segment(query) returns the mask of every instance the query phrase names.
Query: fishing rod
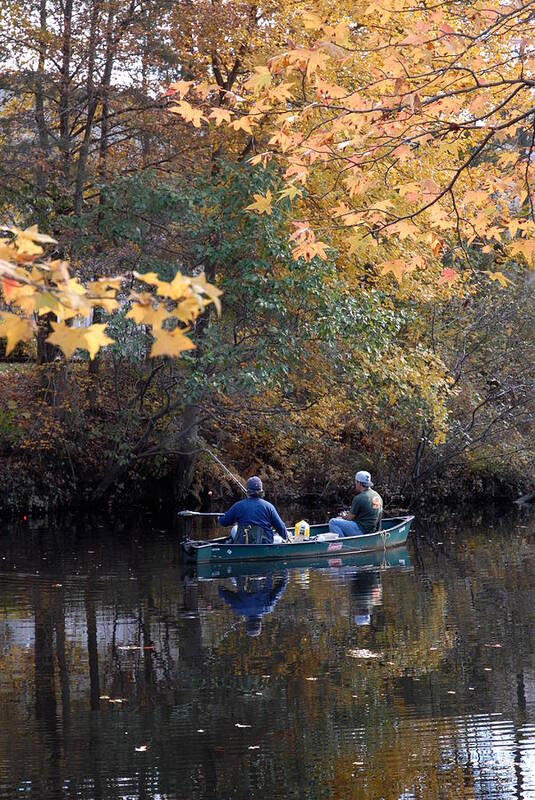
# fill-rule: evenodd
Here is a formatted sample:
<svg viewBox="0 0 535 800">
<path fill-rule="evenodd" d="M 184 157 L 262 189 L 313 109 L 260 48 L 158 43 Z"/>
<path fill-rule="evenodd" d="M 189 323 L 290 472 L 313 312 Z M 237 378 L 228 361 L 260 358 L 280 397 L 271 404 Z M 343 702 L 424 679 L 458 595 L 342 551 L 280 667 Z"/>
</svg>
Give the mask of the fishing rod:
<svg viewBox="0 0 535 800">
<path fill-rule="evenodd" d="M 223 514 L 223 512 L 200 512 L 189 510 L 184 510 L 177 512 L 179 516 L 187 517 L 194 516 L 215 517 L 219 516 Z"/>
<path fill-rule="evenodd" d="M 225 472 L 240 488 L 245 495 L 247 495 L 247 491 L 245 486 L 231 471 L 209 448 L 206 447 L 202 450 L 207 453 Z M 200 512 L 188 510 L 184 510 L 177 513 L 179 517 L 190 518 L 194 516 L 209 517 L 219 517 L 224 512 Z"/>
<path fill-rule="evenodd" d="M 210 449 L 205 447 L 204 451 L 210 455 L 211 457 L 225 472 L 240 488 L 245 495 L 247 495 L 247 491 L 245 486 L 226 466 Z"/>
</svg>

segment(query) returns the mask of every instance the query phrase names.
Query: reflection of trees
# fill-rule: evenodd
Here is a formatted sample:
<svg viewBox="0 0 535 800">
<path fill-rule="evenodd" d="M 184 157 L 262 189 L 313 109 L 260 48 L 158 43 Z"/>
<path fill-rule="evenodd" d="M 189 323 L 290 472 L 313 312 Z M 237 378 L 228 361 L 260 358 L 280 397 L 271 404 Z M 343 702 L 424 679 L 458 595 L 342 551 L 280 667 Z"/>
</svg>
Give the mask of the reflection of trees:
<svg viewBox="0 0 535 800">
<path fill-rule="evenodd" d="M 6 642 L 0 651 L 1 707 L 10 707 L 10 730 L 30 733 L 23 742 L 0 730 L 0 752 L 14 786 L 27 779 L 52 797 L 52 786 L 67 800 L 76 795 L 107 799 L 126 791 L 119 781 L 137 775 L 134 796 L 245 797 L 257 790 L 273 797 L 283 785 L 307 798 L 395 798 L 405 792 L 418 798 L 475 797 L 494 749 L 492 722 L 471 722 L 464 710 L 515 710 L 518 726 L 529 712 L 530 684 L 526 669 L 532 621 L 525 610 L 535 605 L 532 545 L 500 541 L 500 559 L 493 544 L 470 536 L 453 554 L 421 548 L 421 571 L 416 574 L 391 570 L 382 573 L 383 596 L 366 627 L 354 625 L 355 599 L 343 572 L 295 571 L 275 610 L 265 617 L 262 636 L 251 640 L 218 596 L 219 582 L 182 581 L 166 543 L 124 543 L 122 552 L 117 539 L 90 557 L 79 550 L 80 563 L 69 564 L 69 553 L 63 554 L 61 588 L 39 575 L 32 595 L 35 683 L 22 651 Z M 521 793 L 526 748 L 516 728 L 510 737 L 511 775 Z M 383 654 L 380 659 L 358 660 L 348 654 L 359 647 Z M 26 679 L 10 683 L 3 675 L 14 670 L 9 657 Z M 99 693 L 126 699 L 122 706 L 98 700 Z M 150 746 L 146 754 L 136 754 L 133 747 L 144 741 Z M 11 599 L 0 585 L 0 603 L 7 608 Z M 475 695 L 463 696 L 467 684 L 478 686 Z M 448 706 L 447 690 L 453 686 L 458 693 Z M 499 650 L 484 646 L 496 640 L 505 645 Z M 481 672 L 487 662 L 495 668 L 491 675 Z M 235 722 L 251 724 L 251 729 L 236 729 Z M 69 570 L 82 572 L 69 583 Z M 138 650 L 120 649 L 125 644 L 138 645 Z M 248 751 L 249 744 L 260 744 L 259 751 Z M 33 583 L 31 576 L 24 582 L 25 592 Z M 72 796 L 62 788 L 67 777 Z"/>
</svg>

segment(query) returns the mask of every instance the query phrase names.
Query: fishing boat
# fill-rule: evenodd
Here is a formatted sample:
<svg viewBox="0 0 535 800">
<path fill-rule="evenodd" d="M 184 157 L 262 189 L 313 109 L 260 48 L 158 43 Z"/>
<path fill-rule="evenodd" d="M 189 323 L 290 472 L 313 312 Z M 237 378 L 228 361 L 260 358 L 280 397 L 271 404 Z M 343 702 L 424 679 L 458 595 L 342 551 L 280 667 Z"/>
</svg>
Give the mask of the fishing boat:
<svg viewBox="0 0 535 800">
<path fill-rule="evenodd" d="M 291 548 L 287 549 L 288 558 L 280 558 L 272 562 L 265 560 L 255 562 L 251 561 L 205 562 L 197 564 L 190 562 L 184 565 L 185 574 L 189 579 L 204 580 L 210 580 L 234 577 L 253 577 L 264 576 L 273 572 L 279 573 L 284 570 L 301 569 L 305 568 L 313 570 L 324 571 L 340 570 L 354 572 L 391 568 L 395 567 L 406 570 L 412 570 L 412 564 L 408 550 L 402 545 L 394 548 L 344 555 L 333 555 L 304 558 L 291 558 Z"/>
<path fill-rule="evenodd" d="M 309 537 L 292 536 L 292 531 L 288 530 L 290 540 L 272 544 L 239 544 L 234 542 L 231 537 L 227 536 L 210 540 L 196 540 L 188 539 L 182 544 L 186 558 L 199 564 L 241 561 L 288 560 L 307 558 L 341 556 L 347 554 L 380 551 L 405 545 L 414 516 L 406 516 L 383 519 L 379 532 L 355 536 L 339 538 L 336 534 L 329 532 L 327 523 L 310 526 Z M 180 512 L 184 517 L 191 512 Z"/>
</svg>

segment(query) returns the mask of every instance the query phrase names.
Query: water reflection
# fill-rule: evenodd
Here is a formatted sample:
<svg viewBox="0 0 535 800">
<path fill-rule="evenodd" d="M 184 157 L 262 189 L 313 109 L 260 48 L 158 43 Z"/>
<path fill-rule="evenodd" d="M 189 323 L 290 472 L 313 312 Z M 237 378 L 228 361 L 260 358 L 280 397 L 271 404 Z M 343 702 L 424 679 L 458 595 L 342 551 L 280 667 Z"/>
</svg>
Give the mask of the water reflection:
<svg viewBox="0 0 535 800">
<path fill-rule="evenodd" d="M 323 798 L 535 798 L 535 531 L 510 519 L 500 525 L 476 524 L 454 531 L 451 522 L 410 544 L 411 551 L 369 557 L 369 563 L 349 558 L 272 567 L 243 565 L 224 575 L 184 572 L 176 537 L 149 519 L 145 527 L 124 520 L 106 528 L 101 521 L 80 521 L 69 527 L 4 528 L 1 538 L 0 607 L 0 796 L 53 800 L 137 798 Z M 248 636 L 246 620 L 261 617 L 261 635 Z"/>
<path fill-rule="evenodd" d="M 288 582 L 288 574 L 286 571 L 283 576 L 279 578 L 270 573 L 264 576 L 241 576 L 231 579 L 233 588 L 219 587 L 218 594 L 234 612 L 237 616 L 245 618 L 245 630 L 248 636 L 253 637 L 259 636 L 262 631 L 262 617 L 272 612 L 287 586 Z"/>
</svg>

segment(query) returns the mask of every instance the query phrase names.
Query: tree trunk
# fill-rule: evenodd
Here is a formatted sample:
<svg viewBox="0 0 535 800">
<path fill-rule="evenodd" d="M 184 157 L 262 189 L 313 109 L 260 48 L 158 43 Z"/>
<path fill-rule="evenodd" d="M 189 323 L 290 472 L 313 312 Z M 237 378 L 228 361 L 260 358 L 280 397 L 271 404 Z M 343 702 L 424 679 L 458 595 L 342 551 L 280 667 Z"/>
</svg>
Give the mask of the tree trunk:
<svg viewBox="0 0 535 800">
<path fill-rule="evenodd" d="M 178 503 L 186 497 L 191 486 L 199 452 L 199 444 L 198 440 L 200 409 L 198 404 L 188 404 L 185 408 L 182 420 L 182 428 L 177 441 L 177 447 L 179 454 L 179 461 L 175 476 L 173 491 L 173 500 Z"/>
<path fill-rule="evenodd" d="M 63 9 L 62 59 L 59 104 L 59 121 L 60 137 L 59 146 L 62 153 L 64 188 L 68 189 L 70 181 L 70 132 L 69 128 L 70 120 L 70 84 L 71 48 L 73 0 L 66 0 Z"/>
<path fill-rule="evenodd" d="M 78 158 L 75 185 L 73 206 L 75 215 L 79 215 L 82 209 L 83 195 L 91 137 L 98 99 L 94 83 L 94 72 L 96 56 L 97 38 L 97 29 L 101 6 L 100 0 L 94 0 L 91 16 L 88 50 L 87 85 L 87 111 L 84 135 Z"/>
<path fill-rule="evenodd" d="M 46 191 L 47 183 L 47 175 L 48 171 L 47 166 L 49 151 L 49 140 L 45 114 L 44 95 L 45 62 L 46 50 L 47 18 L 46 0 L 40 0 L 40 29 L 39 52 L 38 66 L 36 76 L 35 99 L 35 116 L 38 133 L 39 151 L 39 156 L 36 174 L 36 180 L 38 191 L 42 194 Z"/>
</svg>

